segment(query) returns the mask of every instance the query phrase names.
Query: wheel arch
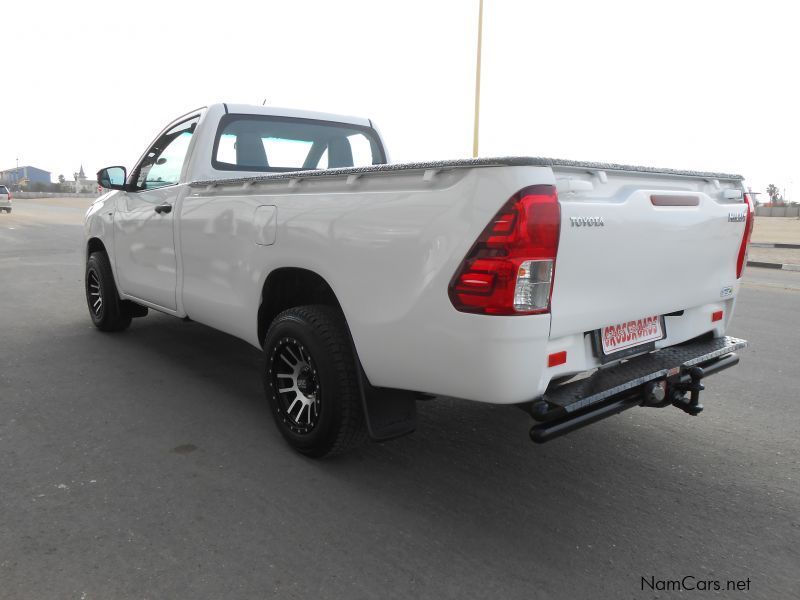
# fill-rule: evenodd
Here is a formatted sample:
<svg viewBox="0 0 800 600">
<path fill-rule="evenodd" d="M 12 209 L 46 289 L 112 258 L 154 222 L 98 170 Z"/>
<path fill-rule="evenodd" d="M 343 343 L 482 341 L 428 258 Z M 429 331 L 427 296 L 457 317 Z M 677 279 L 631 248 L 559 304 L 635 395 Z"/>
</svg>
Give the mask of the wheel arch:
<svg viewBox="0 0 800 600">
<path fill-rule="evenodd" d="M 373 387 L 363 369 L 352 333 L 343 310 L 333 289 L 323 277 L 309 269 L 290 267 L 284 267 L 271 272 L 264 283 L 258 314 L 258 331 L 259 341 L 263 346 L 268 328 L 275 317 L 282 311 L 292 307 L 313 304 L 321 304 L 334 307 L 342 316 L 346 333 L 350 340 L 358 374 L 359 392 L 369 435 L 374 440 L 388 440 L 411 433 L 416 429 L 416 394 L 411 391 Z"/>
<path fill-rule="evenodd" d="M 284 310 L 297 306 L 312 304 L 321 304 L 331 306 L 343 313 L 342 307 L 331 285 L 320 275 L 314 271 L 308 269 L 296 267 L 283 267 L 274 270 L 268 275 L 262 288 L 258 312 L 258 341 L 263 344 L 268 329 L 271 323 L 278 314 Z"/>
<path fill-rule="evenodd" d="M 108 255 L 106 248 L 103 242 L 100 238 L 96 237 L 92 237 L 87 240 L 86 249 L 86 258 L 87 260 L 92 253 L 100 251 L 104 252 Z"/>
</svg>

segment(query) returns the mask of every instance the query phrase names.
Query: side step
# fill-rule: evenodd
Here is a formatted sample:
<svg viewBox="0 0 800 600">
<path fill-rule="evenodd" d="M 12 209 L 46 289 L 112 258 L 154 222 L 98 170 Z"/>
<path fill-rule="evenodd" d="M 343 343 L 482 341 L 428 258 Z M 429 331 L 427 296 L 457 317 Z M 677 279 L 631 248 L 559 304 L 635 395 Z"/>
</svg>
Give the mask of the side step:
<svg viewBox="0 0 800 600">
<path fill-rule="evenodd" d="M 703 410 L 699 402 L 699 393 L 703 388 L 700 379 L 736 365 L 739 359 L 735 351 L 747 346 L 746 340 L 730 337 L 722 337 L 679 345 L 635 357 L 608 368 L 600 369 L 588 377 L 558 386 L 530 405 L 531 413 L 534 419 L 541 422 L 530 429 L 531 440 L 538 443 L 545 442 L 638 405 L 663 407 L 672 404 L 694 416 Z"/>
</svg>

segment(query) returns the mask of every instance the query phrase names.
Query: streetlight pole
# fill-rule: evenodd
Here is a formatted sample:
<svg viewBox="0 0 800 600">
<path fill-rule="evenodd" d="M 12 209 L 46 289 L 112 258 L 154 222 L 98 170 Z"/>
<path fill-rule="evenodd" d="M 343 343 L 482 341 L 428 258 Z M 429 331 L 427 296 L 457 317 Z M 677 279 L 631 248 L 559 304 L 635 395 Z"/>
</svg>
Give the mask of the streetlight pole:
<svg viewBox="0 0 800 600">
<path fill-rule="evenodd" d="M 482 27 L 483 5 L 483 0 L 479 0 L 478 36 L 477 41 L 476 81 L 475 94 L 474 121 L 473 144 L 473 158 L 478 157 L 479 141 L 479 123 L 480 101 L 481 58 L 482 42 Z"/>
</svg>

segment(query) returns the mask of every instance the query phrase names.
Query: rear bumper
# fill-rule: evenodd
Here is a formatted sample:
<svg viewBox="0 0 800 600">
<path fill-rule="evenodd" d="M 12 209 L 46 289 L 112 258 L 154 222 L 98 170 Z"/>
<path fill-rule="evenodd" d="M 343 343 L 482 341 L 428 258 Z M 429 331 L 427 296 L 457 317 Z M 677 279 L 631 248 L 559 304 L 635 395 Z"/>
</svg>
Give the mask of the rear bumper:
<svg viewBox="0 0 800 600">
<path fill-rule="evenodd" d="M 703 407 L 696 403 L 699 392 L 704 387 L 699 383 L 702 378 L 736 365 L 739 361 L 735 351 L 748 346 L 745 340 L 727 336 L 718 338 L 695 341 L 639 356 L 605 369 L 601 369 L 586 378 L 549 388 L 542 398 L 530 404 L 531 414 L 541 423 L 530 430 L 533 441 L 541 443 L 639 405 L 660 406 L 675 405 L 692 414 L 698 414 Z M 665 393 L 664 400 L 657 404 L 648 394 L 654 386 L 661 386 Z M 694 412 L 688 408 L 690 401 L 683 396 L 687 390 L 693 390 L 691 399 L 694 403 Z"/>
</svg>

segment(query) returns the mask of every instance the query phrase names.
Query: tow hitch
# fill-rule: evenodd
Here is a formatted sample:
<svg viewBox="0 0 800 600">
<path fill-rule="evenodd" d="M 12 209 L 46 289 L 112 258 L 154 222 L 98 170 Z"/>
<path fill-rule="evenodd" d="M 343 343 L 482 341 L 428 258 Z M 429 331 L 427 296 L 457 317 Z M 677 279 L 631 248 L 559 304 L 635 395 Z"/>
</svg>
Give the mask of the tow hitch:
<svg viewBox="0 0 800 600">
<path fill-rule="evenodd" d="M 527 406 L 530 413 L 538 423 L 531 428 L 530 435 L 533 442 L 542 443 L 636 406 L 659 407 L 674 406 L 695 417 L 703 410 L 699 393 L 705 389 L 701 379 L 738 364 L 739 358 L 735 351 L 748 345 L 745 340 L 729 337 L 723 337 L 670 347 L 633 358 L 608 368 L 600 369 L 589 377 L 558 386 Z"/>
<path fill-rule="evenodd" d="M 699 395 L 706 387 L 700 382 L 704 376 L 704 370 L 700 367 L 691 367 L 688 372 L 690 381 L 686 383 L 679 382 L 673 385 L 670 393 L 672 405 L 693 416 L 697 415 L 703 411 L 703 405 L 699 403 Z M 686 393 L 690 394 L 687 399 Z"/>
</svg>

